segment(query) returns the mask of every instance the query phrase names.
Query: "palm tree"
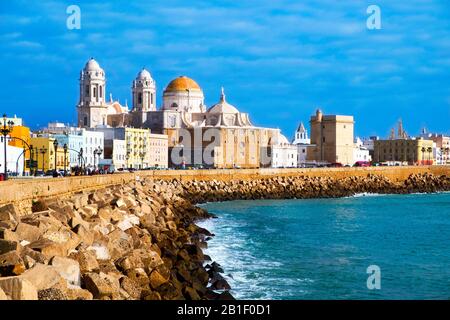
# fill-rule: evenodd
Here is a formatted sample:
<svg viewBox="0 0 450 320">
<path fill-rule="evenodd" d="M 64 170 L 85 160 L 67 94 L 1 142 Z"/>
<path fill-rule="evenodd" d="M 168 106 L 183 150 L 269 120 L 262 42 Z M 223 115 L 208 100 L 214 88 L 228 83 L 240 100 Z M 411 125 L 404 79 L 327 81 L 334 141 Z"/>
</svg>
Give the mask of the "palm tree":
<svg viewBox="0 0 450 320">
<path fill-rule="evenodd" d="M 429 165 L 433 164 L 431 162 L 431 154 L 433 150 L 433 149 L 432 147 L 428 147 L 427 149 L 428 155 L 428 163 Z"/>
<path fill-rule="evenodd" d="M 422 154 L 422 162 L 421 160 L 422 164 L 424 164 L 424 160 L 423 162 L 424 158 L 424 153 L 426 152 L 426 148 L 424 147 L 421 148 Z"/>
</svg>

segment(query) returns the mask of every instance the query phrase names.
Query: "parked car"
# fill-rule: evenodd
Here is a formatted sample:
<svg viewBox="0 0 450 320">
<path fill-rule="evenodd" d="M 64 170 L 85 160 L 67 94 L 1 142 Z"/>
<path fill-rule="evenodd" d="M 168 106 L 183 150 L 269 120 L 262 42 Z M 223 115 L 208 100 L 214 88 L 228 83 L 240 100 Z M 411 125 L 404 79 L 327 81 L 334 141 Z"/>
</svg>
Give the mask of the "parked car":
<svg viewBox="0 0 450 320">
<path fill-rule="evenodd" d="M 370 162 L 366 161 L 357 161 L 356 163 L 355 161 L 354 167 L 370 167 Z"/>
<path fill-rule="evenodd" d="M 336 162 L 337 163 L 332 163 L 327 166 L 329 167 L 343 167 L 342 163 Z"/>
</svg>

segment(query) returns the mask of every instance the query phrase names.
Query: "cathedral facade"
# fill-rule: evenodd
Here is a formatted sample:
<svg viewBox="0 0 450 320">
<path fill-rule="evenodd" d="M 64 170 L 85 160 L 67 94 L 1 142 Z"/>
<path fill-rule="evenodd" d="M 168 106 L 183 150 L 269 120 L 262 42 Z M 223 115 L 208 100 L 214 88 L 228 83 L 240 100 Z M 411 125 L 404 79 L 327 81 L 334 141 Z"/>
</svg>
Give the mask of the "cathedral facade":
<svg viewBox="0 0 450 320">
<path fill-rule="evenodd" d="M 231 168 L 235 167 L 254 168 L 271 165 L 270 155 L 264 154 L 266 149 L 280 141 L 284 141 L 279 129 L 257 127 L 253 125 L 248 114 L 241 112 L 234 106 L 227 102 L 223 87 L 218 102 L 209 108 L 204 104 L 204 92 L 195 80 L 185 76 L 180 76 L 172 80 L 164 89 L 162 105 L 158 110 L 156 103 L 156 84 L 148 70 L 142 69 L 132 83 L 132 105 L 130 111 L 127 105 L 123 106 L 117 101 L 113 101 L 112 96 L 107 102 L 105 98 L 106 86 L 106 79 L 105 72 L 94 59 L 90 59 L 86 64 L 80 75 L 80 98 L 77 106 L 79 127 L 94 128 L 99 126 L 108 127 L 123 127 L 148 128 L 153 133 L 163 134 L 168 136 L 169 151 L 174 155 L 168 160 L 174 166 L 182 164 L 221 168 Z"/>
</svg>

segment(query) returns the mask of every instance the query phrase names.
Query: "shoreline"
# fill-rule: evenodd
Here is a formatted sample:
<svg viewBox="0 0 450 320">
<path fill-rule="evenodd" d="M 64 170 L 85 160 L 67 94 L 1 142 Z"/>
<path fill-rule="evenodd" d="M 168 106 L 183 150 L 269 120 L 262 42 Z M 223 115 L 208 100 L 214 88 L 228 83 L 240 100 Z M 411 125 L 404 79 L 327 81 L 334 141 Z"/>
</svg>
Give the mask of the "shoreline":
<svg viewBox="0 0 450 320">
<path fill-rule="evenodd" d="M 412 174 L 404 181 L 394 182 L 383 176 L 370 174 L 366 176 L 350 176 L 343 178 L 298 176 L 290 177 L 273 177 L 248 180 L 191 180 L 173 179 L 169 180 L 145 179 L 56 198 L 44 198 L 34 201 L 30 210 L 10 204 L 0 208 L 0 256 L 6 259 L 0 267 L 0 287 L 4 291 L 16 282 L 15 292 L 5 292 L 9 298 L 22 299 L 110 299 L 114 300 L 133 299 L 159 300 L 180 299 L 198 300 L 203 299 L 233 299 L 229 292 L 230 286 L 222 276 L 223 270 L 217 263 L 207 261 L 202 249 L 206 248 L 208 239 L 214 235 L 195 224 L 201 219 L 207 219 L 215 217 L 200 206 L 204 203 L 235 200 L 340 198 L 366 192 L 374 192 L 382 194 L 410 194 L 418 192 L 427 193 L 439 191 L 450 191 L 450 179 L 449 175 Z M 42 274 L 53 274 L 52 279 Z M 24 287 L 32 288 L 23 293 Z"/>
</svg>

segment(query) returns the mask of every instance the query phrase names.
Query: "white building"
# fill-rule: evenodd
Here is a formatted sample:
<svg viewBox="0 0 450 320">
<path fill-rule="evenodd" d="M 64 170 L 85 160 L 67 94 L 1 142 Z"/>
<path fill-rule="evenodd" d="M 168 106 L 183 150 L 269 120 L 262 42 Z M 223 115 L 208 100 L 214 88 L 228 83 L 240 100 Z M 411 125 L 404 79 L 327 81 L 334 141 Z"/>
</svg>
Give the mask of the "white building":
<svg viewBox="0 0 450 320">
<path fill-rule="evenodd" d="M 278 135 L 270 139 L 269 144 L 267 155 L 270 159 L 269 163 L 271 168 L 290 168 L 297 167 L 297 146 L 289 143 L 286 137 L 279 132 Z"/>
<path fill-rule="evenodd" d="M 25 149 L 22 148 L 11 146 L 7 143 L 6 150 L 6 154 L 7 162 L 6 160 L 8 176 L 9 175 L 17 173 L 20 175 L 23 173 L 24 166 L 24 162 L 22 154 Z M 0 138 L 0 174 L 4 173 L 5 164 L 4 151 L 4 138 L 2 135 Z"/>
<path fill-rule="evenodd" d="M 369 162 L 372 161 L 372 158 L 367 147 L 364 146 L 362 141 L 358 136 L 355 140 L 355 143 L 353 151 L 353 161 L 354 163 L 360 161 L 365 161 Z"/>
<path fill-rule="evenodd" d="M 70 149 L 72 149 L 70 153 L 70 165 L 73 166 L 78 163 L 78 156 L 82 148 L 83 160 L 84 158 L 83 165 L 87 168 L 94 169 L 94 150 L 100 149 L 104 151 L 104 133 L 86 129 L 84 128 L 73 127 L 60 123 L 49 123 L 45 130 L 43 131 L 61 138 L 62 143 L 67 143 Z M 103 158 L 104 152 L 99 156 L 95 154 L 95 165 L 98 165 L 98 160 Z M 64 135 L 68 138 L 66 140 L 62 139 Z"/>
</svg>

